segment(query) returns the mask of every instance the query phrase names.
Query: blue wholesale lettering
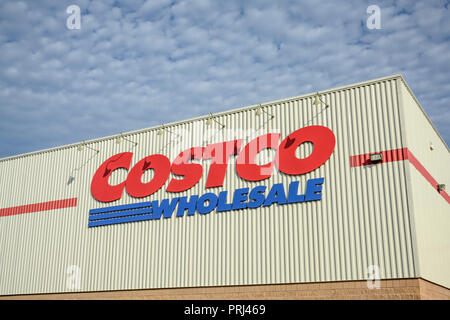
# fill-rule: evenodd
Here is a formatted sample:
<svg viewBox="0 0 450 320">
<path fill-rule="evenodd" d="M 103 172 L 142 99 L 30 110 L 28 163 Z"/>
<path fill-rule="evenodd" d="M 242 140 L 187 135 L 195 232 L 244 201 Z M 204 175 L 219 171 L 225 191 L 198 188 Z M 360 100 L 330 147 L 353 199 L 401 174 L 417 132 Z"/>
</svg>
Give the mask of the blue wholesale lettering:
<svg viewBox="0 0 450 320">
<path fill-rule="evenodd" d="M 90 209 L 88 226 L 93 227 L 147 220 L 157 220 L 162 218 L 171 218 L 176 208 L 176 217 L 191 216 L 197 213 L 204 215 L 208 214 L 215 210 L 217 213 L 240 210 L 247 208 L 255 209 L 262 206 L 266 207 L 274 205 L 281 205 L 321 200 L 322 196 L 322 187 L 324 182 L 324 178 L 317 178 L 307 180 L 304 194 L 299 194 L 299 181 L 292 181 L 286 190 L 282 183 L 274 184 L 270 189 L 266 195 L 267 186 L 261 185 L 251 188 L 242 188 L 234 190 L 232 202 L 227 203 L 228 191 L 222 191 L 217 195 L 213 193 L 206 193 L 200 196 L 198 195 L 186 196 L 140 203 L 94 209 Z"/>
</svg>

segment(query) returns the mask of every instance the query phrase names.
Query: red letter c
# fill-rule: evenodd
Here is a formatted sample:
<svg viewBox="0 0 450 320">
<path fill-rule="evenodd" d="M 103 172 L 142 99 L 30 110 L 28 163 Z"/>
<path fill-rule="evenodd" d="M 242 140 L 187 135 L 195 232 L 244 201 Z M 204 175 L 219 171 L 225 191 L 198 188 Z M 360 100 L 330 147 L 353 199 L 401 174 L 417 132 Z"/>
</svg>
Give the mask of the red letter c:
<svg viewBox="0 0 450 320">
<path fill-rule="evenodd" d="M 92 180 L 91 185 L 91 193 L 96 200 L 103 202 L 111 202 L 120 199 L 122 195 L 125 185 L 125 181 L 115 186 L 111 186 L 108 182 L 109 177 L 113 171 L 119 168 L 124 168 L 128 170 L 132 159 L 133 153 L 129 152 L 123 152 L 115 155 L 111 157 L 102 164 L 97 170 Z"/>
</svg>

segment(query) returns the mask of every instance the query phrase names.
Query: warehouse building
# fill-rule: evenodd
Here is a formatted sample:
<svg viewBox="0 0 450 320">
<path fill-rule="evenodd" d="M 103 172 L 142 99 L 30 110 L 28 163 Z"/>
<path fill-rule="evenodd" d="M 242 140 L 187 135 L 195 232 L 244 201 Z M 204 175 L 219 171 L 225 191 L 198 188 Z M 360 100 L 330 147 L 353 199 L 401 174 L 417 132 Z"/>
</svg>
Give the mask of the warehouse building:
<svg viewBox="0 0 450 320">
<path fill-rule="evenodd" d="M 0 160 L 0 299 L 87 299 L 92 298 L 195 299 L 450 299 L 450 198 L 446 188 L 450 183 L 450 151 L 400 74 L 379 79 L 136 131 L 6 158 Z"/>
</svg>

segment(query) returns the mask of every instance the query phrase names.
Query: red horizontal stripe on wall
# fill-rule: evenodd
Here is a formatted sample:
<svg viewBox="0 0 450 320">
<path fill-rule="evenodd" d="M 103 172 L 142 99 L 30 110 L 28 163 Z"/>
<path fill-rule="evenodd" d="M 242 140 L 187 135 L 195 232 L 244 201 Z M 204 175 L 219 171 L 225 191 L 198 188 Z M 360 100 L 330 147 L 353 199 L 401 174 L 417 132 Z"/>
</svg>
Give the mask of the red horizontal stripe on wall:
<svg viewBox="0 0 450 320">
<path fill-rule="evenodd" d="M 412 165 L 418 170 L 437 192 L 438 183 L 431 175 L 415 157 L 408 148 L 402 148 L 400 149 L 396 149 L 383 151 L 364 154 L 352 156 L 350 158 L 350 166 L 353 167 L 371 165 L 379 163 L 391 162 L 396 161 L 409 160 Z M 370 154 L 381 153 L 382 155 L 382 161 L 373 164 L 370 160 Z M 450 197 L 445 190 L 439 192 L 442 197 L 450 204 Z"/>
<path fill-rule="evenodd" d="M 44 211 L 70 207 L 73 207 L 77 205 L 77 198 L 68 198 L 70 199 L 65 199 L 45 202 L 26 205 L 19 206 L 0 209 L 0 217 L 28 213 Z"/>
</svg>

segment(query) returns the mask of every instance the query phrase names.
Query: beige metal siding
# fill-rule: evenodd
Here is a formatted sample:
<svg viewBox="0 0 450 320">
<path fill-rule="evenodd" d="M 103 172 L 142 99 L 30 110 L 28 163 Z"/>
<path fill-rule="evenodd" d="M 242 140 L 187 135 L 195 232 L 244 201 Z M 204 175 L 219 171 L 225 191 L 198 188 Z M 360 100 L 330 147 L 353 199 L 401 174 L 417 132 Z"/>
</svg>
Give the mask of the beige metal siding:
<svg viewBox="0 0 450 320">
<path fill-rule="evenodd" d="M 350 156 L 377 151 L 402 148 L 397 87 L 398 76 L 376 81 L 323 92 L 322 98 L 331 105 L 328 109 L 313 105 L 313 96 L 309 95 L 265 104 L 264 110 L 276 116 L 272 121 L 267 114 L 256 116 L 254 106 L 220 114 L 216 119 L 227 126 L 224 130 L 207 140 L 205 118 L 182 122 L 167 126 L 169 130 L 191 132 L 185 144 L 169 144 L 172 134 L 156 135 L 157 128 L 130 133 L 127 138 L 140 143 L 134 148 L 130 142 L 115 143 L 114 137 L 93 141 L 88 145 L 101 151 L 97 156 L 93 150 L 77 151 L 76 145 L 0 161 L 0 208 L 74 197 L 78 198 L 78 207 L 4 217 L 0 217 L 0 294 L 15 294 L 71 291 L 66 287 L 68 265 L 78 265 L 81 269 L 81 291 L 152 288 L 358 280 L 366 279 L 366 267 L 379 264 L 382 278 L 406 278 L 416 276 L 411 239 L 411 230 L 406 191 L 405 163 L 400 161 L 371 166 L 350 168 Z M 131 166 L 147 155 L 161 152 L 173 160 L 178 153 L 188 147 L 246 137 L 242 131 L 261 128 L 261 133 L 250 136 L 246 142 L 264 132 L 280 132 L 282 141 L 290 132 L 308 125 L 324 125 L 333 131 L 336 137 L 335 149 L 329 160 L 314 172 L 296 177 L 280 174 L 275 167 L 272 178 L 256 183 L 243 181 L 236 174 L 234 160 L 230 161 L 223 188 L 204 189 L 210 161 L 204 161 L 204 174 L 199 183 L 190 190 L 177 194 L 166 193 L 164 187 L 148 198 L 134 199 L 126 193 L 114 205 L 138 202 L 228 190 L 230 200 L 234 189 L 283 182 L 285 186 L 297 179 L 304 188 L 307 179 L 325 177 L 321 201 L 225 212 L 190 216 L 88 228 L 88 209 L 111 205 L 98 203 L 90 194 L 91 179 L 99 165 L 114 154 L 131 150 L 134 154 Z M 72 171 L 75 177 L 73 184 L 66 184 Z M 126 176 L 117 173 L 115 182 L 119 183 Z M 302 152 L 306 156 L 310 150 L 305 148 Z"/>
<path fill-rule="evenodd" d="M 432 186 L 413 164 L 409 164 L 409 187 L 411 191 L 411 202 L 414 222 L 417 247 L 418 267 L 418 273 L 420 277 L 450 288 L 450 204 L 436 191 L 436 186 Z M 404 119 L 404 125 L 406 133 L 407 146 L 420 163 L 439 184 L 446 184 L 448 194 L 450 183 L 450 153 L 445 143 L 440 137 L 407 87 L 402 85 L 402 96 Z M 432 144 L 433 149 L 429 148 Z"/>
</svg>

